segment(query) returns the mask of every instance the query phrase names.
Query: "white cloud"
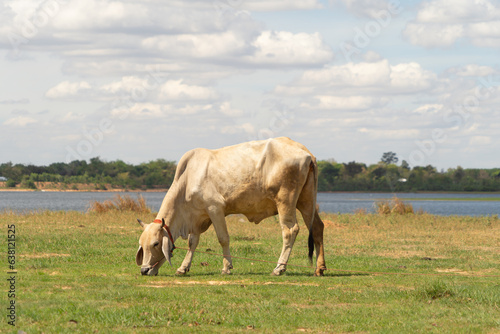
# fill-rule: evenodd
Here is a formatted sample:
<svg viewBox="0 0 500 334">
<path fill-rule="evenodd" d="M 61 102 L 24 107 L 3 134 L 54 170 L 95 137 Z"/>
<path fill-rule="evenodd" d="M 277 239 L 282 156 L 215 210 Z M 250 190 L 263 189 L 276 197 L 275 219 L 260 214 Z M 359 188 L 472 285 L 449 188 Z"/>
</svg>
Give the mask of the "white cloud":
<svg viewBox="0 0 500 334">
<path fill-rule="evenodd" d="M 117 1 L 81 0 L 80 1 L 60 2 L 60 9 L 54 17 L 54 28 L 65 30 L 100 29 L 105 28 L 116 27 L 139 26 L 147 16 L 147 9 L 144 5 L 135 3 Z"/>
<path fill-rule="evenodd" d="M 444 107 L 442 104 L 425 104 L 413 110 L 413 113 L 424 115 L 427 114 L 434 114 L 438 113 L 442 111 Z"/>
<path fill-rule="evenodd" d="M 84 119 L 85 118 L 84 114 L 81 114 L 73 112 L 68 112 L 63 116 L 59 118 L 57 118 L 55 122 L 58 123 L 75 123 L 73 122 L 81 123 Z"/>
<path fill-rule="evenodd" d="M 455 23 L 459 21 L 462 22 L 472 22 L 480 20 L 488 20 L 492 17 L 498 14 L 498 9 L 489 0 L 432 0 L 423 2 L 420 9 L 417 14 L 417 21 L 423 23 Z"/>
<path fill-rule="evenodd" d="M 166 107 L 165 106 L 153 103 L 136 103 L 130 107 L 123 106 L 115 109 L 111 110 L 111 115 L 113 118 L 117 118 L 121 120 L 152 119 L 161 118 L 165 116 L 166 112 Z"/>
<path fill-rule="evenodd" d="M 248 45 L 243 38 L 232 31 L 226 31 L 228 32 L 216 33 L 193 34 L 165 35 L 150 37 L 143 40 L 142 44 L 145 49 L 158 51 L 168 57 L 187 57 L 196 59 L 199 58 L 217 58 L 218 61 L 234 56 L 240 55 L 246 50 L 248 50 Z"/>
<path fill-rule="evenodd" d="M 11 118 L 3 122 L 4 125 L 9 126 L 20 127 L 24 127 L 30 124 L 38 123 L 39 122 L 35 119 L 27 116 L 17 116 L 19 117 Z"/>
<path fill-rule="evenodd" d="M 182 107 L 178 108 L 179 107 L 172 107 L 171 105 L 170 111 L 172 114 L 187 115 L 193 115 L 203 113 L 207 113 L 215 110 L 215 108 L 213 104 L 187 104 Z"/>
<path fill-rule="evenodd" d="M 256 51 L 253 55 L 247 57 L 250 63 L 264 65 L 268 64 L 277 65 L 300 65 L 323 64 L 333 59 L 333 53 L 329 47 L 324 43 L 319 33 L 308 34 L 308 33 L 294 33 L 283 31 L 264 31 L 252 44 Z"/>
<path fill-rule="evenodd" d="M 296 66 L 328 63 L 333 57 L 333 52 L 324 42 L 319 33 L 310 34 L 306 33 L 294 33 L 283 31 L 264 31 L 255 36 L 243 36 L 233 30 L 221 33 L 199 34 L 165 35 L 146 38 L 141 44 L 148 50 L 156 50 L 170 57 L 201 59 L 206 59 L 220 64 L 225 62 L 229 66 L 245 64 L 260 65 L 288 66 L 292 65 Z"/>
<path fill-rule="evenodd" d="M 456 75 L 460 77 L 485 77 L 497 73 L 497 70 L 489 66 L 483 66 L 476 64 L 469 64 L 467 65 L 458 67 L 454 67 L 447 70 L 447 73 Z"/>
<path fill-rule="evenodd" d="M 487 47 L 500 48 L 500 16 L 494 21 L 475 23 L 469 25 L 468 35 L 471 39 L 474 45 L 482 47 Z"/>
<path fill-rule="evenodd" d="M 48 90 L 45 95 L 47 98 L 54 99 L 65 99 L 72 98 L 80 96 L 86 92 L 90 91 L 92 88 L 90 84 L 86 81 L 74 82 L 64 81 L 53 87 Z"/>
<path fill-rule="evenodd" d="M 104 93 L 111 94 L 117 94 L 115 95 L 123 94 L 127 94 L 125 93 L 131 94 L 133 90 L 148 87 L 155 87 L 155 85 L 149 82 L 147 79 L 134 76 L 125 76 L 127 77 L 122 77 L 120 81 L 116 81 L 109 84 L 104 85 L 100 87 L 100 91 Z"/>
<path fill-rule="evenodd" d="M 337 110 L 364 110 L 368 109 L 382 106 L 388 102 L 388 100 L 380 98 L 363 96 L 349 96 L 345 97 L 341 96 L 331 96 L 327 95 L 325 96 L 318 96 L 314 97 L 319 101 L 316 105 L 311 105 L 305 104 L 302 106 L 310 109 Z"/>
<path fill-rule="evenodd" d="M 234 117 L 241 116 L 243 115 L 243 111 L 240 109 L 236 109 L 231 106 L 231 103 L 230 103 L 226 101 L 221 104 L 219 111 L 225 115 L 227 116 Z"/>
<path fill-rule="evenodd" d="M 416 92 L 430 88 L 432 84 L 436 81 L 437 77 L 434 73 L 424 70 L 418 63 L 413 62 L 409 63 L 405 63 L 391 66 L 391 78 L 390 87 L 400 92 Z"/>
<path fill-rule="evenodd" d="M 464 36 L 464 28 L 462 24 L 448 24 L 433 23 L 429 24 L 413 23 L 409 23 L 404 31 L 404 35 L 409 39 L 410 43 L 426 47 L 447 47 L 452 45 L 460 38 Z"/>
<path fill-rule="evenodd" d="M 98 99 L 113 99 L 118 102 L 123 101 L 135 102 L 154 101 L 172 102 L 177 101 L 189 102 L 203 100 L 215 100 L 219 99 L 219 95 L 213 88 L 197 85 L 184 84 L 182 79 L 176 80 L 169 80 L 162 84 L 161 78 L 154 78 L 152 74 L 143 77 L 129 76 L 123 77 L 119 80 L 93 88 L 87 81 L 77 82 L 72 82 L 64 81 L 47 91 L 46 96 L 51 99 L 70 99 L 74 100 L 91 98 Z"/>
<path fill-rule="evenodd" d="M 372 94 L 374 93 L 387 95 L 416 92 L 430 88 L 437 79 L 437 76 L 433 73 L 423 69 L 418 63 L 403 63 L 391 66 L 387 60 L 382 60 L 377 62 L 348 63 L 344 65 L 332 66 L 327 66 L 318 70 L 307 70 L 296 80 L 287 86 L 281 85 L 275 89 L 275 93 L 279 93 L 285 95 L 296 95 L 302 92 L 305 96 L 313 92 L 317 95 L 321 92 L 332 94 L 333 90 L 335 95 L 350 93 L 357 95 L 361 92 Z"/>
<path fill-rule="evenodd" d="M 194 85 L 189 85 L 182 83 L 182 80 L 170 80 L 161 86 L 160 91 L 160 99 L 168 101 L 177 100 L 214 100 L 218 98 L 218 94 L 216 93 L 214 89 L 206 87 Z"/>
<path fill-rule="evenodd" d="M 399 1 L 383 0 L 334 0 L 334 2 L 341 2 L 345 5 L 348 10 L 358 16 L 363 17 L 376 18 L 380 17 L 380 11 L 389 11 L 394 13 L 398 13 L 403 9 Z"/>
<path fill-rule="evenodd" d="M 165 117 L 169 117 L 181 115 L 186 116 L 206 113 L 214 111 L 218 111 L 218 106 L 210 103 L 195 103 L 166 104 L 151 102 L 137 102 L 130 106 L 126 105 L 115 108 L 110 111 L 111 117 L 118 119 L 121 121 L 129 120 L 144 120 L 165 119 Z"/>
<path fill-rule="evenodd" d="M 253 11 L 271 11 L 294 10 L 300 10 L 319 9 L 324 7 L 319 1 L 315 0 L 276 0 L 272 1 L 266 0 L 235 0 L 231 1 L 228 1 L 228 4 L 234 3 L 233 9 L 243 9 Z"/>
<path fill-rule="evenodd" d="M 384 85 L 389 82 L 391 69 L 387 60 L 374 63 L 348 63 L 344 65 L 332 66 L 327 66 L 322 69 L 305 71 L 301 78 L 299 80 L 299 84 L 308 86 L 309 85 L 347 86 L 363 87 Z"/>
<path fill-rule="evenodd" d="M 409 23 L 403 33 L 403 34 L 412 44 L 427 47 L 448 47 L 454 44 L 461 38 L 467 38 L 473 45 L 484 47 L 500 47 L 500 10 L 497 5 L 488 0 L 430 0 L 422 3 L 414 21 Z"/>
</svg>

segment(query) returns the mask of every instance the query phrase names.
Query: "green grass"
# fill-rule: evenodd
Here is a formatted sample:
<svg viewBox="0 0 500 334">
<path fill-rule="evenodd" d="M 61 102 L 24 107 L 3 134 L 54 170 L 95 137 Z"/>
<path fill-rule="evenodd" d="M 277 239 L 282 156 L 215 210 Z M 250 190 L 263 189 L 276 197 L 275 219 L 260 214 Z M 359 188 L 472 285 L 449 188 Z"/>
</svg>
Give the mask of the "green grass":
<svg viewBox="0 0 500 334">
<path fill-rule="evenodd" d="M 252 331 L 261 333 L 322 332 L 408 333 L 419 332 L 458 333 L 500 333 L 500 220 L 496 217 L 443 217 L 427 215 L 322 214 L 325 224 L 326 259 L 329 269 L 324 277 L 312 277 L 313 269 L 307 267 L 307 234 L 303 222 L 289 263 L 301 266 L 290 266 L 284 277 L 269 276 L 275 264 L 235 259 L 233 275 L 221 276 L 222 260 L 215 255 L 196 254 L 191 271 L 185 278 L 173 275 L 184 257 L 185 251 L 175 250 L 172 269 L 165 264 L 157 277 L 142 277 L 135 263 L 135 255 L 141 230 L 135 220 L 137 213 L 113 211 L 105 214 L 68 212 L 0 213 L 0 218 L 6 234 L 8 224 L 16 224 L 17 280 L 16 284 L 17 326 L 13 329 L 3 317 L 0 329 L 1 333 L 16 333 L 20 330 L 30 333 L 187 333 L 196 331 L 206 333 L 234 333 Z M 275 218 L 268 219 L 256 226 L 238 216 L 228 217 L 232 255 L 276 262 L 282 247 L 280 227 Z M 198 250 L 218 253 L 222 252 L 211 227 L 201 238 Z M 155 218 L 150 212 L 139 217 L 146 222 Z M 186 241 L 177 240 L 177 246 L 186 247 Z M 8 294 L 4 279 L 4 297 Z"/>
</svg>

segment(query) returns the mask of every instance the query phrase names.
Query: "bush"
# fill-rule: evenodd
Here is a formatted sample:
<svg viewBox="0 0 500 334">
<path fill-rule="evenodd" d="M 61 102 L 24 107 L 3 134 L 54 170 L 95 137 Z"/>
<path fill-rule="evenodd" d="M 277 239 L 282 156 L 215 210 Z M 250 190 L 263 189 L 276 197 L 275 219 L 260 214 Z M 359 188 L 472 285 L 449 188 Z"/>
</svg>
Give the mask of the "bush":
<svg viewBox="0 0 500 334">
<path fill-rule="evenodd" d="M 10 179 L 6 182 L 6 186 L 9 188 L 15 188 L 17 184 L 17 182 L 11 179 Z"/>
<path fill-rule="evenodd" d="M 379 201 L 375 204 L 376 208 L 376 212 L 380 214 L 401 214 L 399 215 L 408 214 L 413 214 L 414 212 L 413 206 L 411 204 L 407 203 L 396 197 L 389 201 L 385 200 Z"/>
<path fill-rule="evenodd" d="M 133 199 L 127 195 L 122 197 L 118 193 L 113 199 L 102 202 L 95 201 L 91 202 L 88 212 L 103 213 L 111 211 L 130 211 L 142 213 L 151 213 L 151 209 L 147 205 L 145 199 L 140 195 L 138 196 L 137 201 Z"/>
<path fill-rule="evenodd" d="M 21 187 L 23 188 L 32 189 L 37 189 L 37 187 L 34 181 L 30 180 L 26 180 L 21 183 Z"/>
</svg>

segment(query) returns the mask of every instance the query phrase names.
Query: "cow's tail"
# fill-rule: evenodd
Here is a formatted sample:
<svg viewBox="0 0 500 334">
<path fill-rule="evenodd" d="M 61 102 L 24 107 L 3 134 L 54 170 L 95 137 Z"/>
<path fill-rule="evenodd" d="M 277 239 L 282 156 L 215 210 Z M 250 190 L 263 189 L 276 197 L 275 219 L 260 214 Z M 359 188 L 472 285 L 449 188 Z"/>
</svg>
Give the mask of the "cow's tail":
<svg viewBox="0 0 500 334">
<path fill-rule="evenodd" d="M 315 220 L 316 212 L 318 209 L 316 205 L 316 200 L 318 184 L 318 173 L 316 161 L 312 160 L 310 164 L 310 174 L 312 171 L 313 183 L 313 201 L 312 205 L 313 209 L 313 214 L 311 215 L 311 219 L 309 232 L 308 243 L 308 251 L 309 249 L 308 257 L 311 264 L 313 262 L 314 248 L 313 225 Z"/>
<path fill-rule="evenodd" d="M 314 240 L 312 230 L 312 228 L 311 228 L 309 233 L 308 242 L 308 247 L 309 251 L 308 255 L 309 261 L 312 265 L 313 261 L 314 249 Z"/>
</svg>

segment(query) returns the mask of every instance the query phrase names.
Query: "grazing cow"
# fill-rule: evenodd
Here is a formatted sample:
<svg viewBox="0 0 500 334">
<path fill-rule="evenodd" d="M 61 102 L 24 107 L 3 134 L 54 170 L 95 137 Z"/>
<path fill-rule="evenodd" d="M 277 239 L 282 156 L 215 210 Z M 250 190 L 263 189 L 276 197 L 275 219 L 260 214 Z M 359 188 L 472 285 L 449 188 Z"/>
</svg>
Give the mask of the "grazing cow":
<svg viewBox="0 0 500 334">
<path fill-rule="evenodd" d="M 212 224 L 223 250 L 223 274 L 228 274 L 233 267 L 229 247 L 229 238 L 225 218 L 228 214 L 243 214 L 252 222 L 257 224 L 265 218 L 278 214 L 283 236 L 283 247 L 277 266 L 271 274 L 281 275 L 285 270 L 294 242 L 299 230 L 296 214 L 296 208 L 300 211 L 309 232 L 309 256 L 311 260 L 316 247 L 316 263 L 315 276 L 321 276 L 326 268 L 324 257 L 323 238 L 324 225 L 318 214 L 316 203 L 318 169 L 315 157 L 302 145 L 288 138 L 283 137 L 259 141 L 253 141 L 215 150 L 211 150 L 198 148 L 187 152 L 178 163 L 174 180 L 164 199 L 154 222 L 148 225 L 138 220 L 143 229 L 135 262 L 141 267 L 141 275 L 157 275 L 159 267 L 171 258 L 175 240 L 180 236 L 184 239 L 188 238 L 189 249 L 177 273 L 182 275 L 189 271 L 194 253 L 202 233 Z"/>
</svg>

